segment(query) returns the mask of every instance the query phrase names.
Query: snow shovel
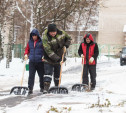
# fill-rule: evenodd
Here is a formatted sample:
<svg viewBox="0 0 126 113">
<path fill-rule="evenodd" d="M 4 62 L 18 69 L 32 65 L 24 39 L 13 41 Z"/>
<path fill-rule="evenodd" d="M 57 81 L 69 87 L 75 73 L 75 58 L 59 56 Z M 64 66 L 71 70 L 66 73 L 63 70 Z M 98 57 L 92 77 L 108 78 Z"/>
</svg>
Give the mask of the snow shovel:
<svg viewBox="0 0 126 113">
<path fill-rule="evenodd" d="M 27 87 L 23 87 L 22 85 L 23 83 L 24 75 L 26 64 L 26 59 L 25 61 L 25 65 L 24 66 L 23 73 L 21 81 L 21 86 L 16 86 L 11 89 L 10 94 L 14 93 L 16 95 L 25 95 L 27 93 L 28 89 Z"/>
<path fill-rule="evenodd" d="M 49 89 L 49 93 L 60 94 L 68 94 L 68 89 L 66 87 L 62 87 L 60 86 L 61 80 L 62 68 L 62 64 L 64 63 L 59 64 L 61 65 L 60 71 L 59 84 L 60 85 L 52 87 Z M 66 48 L 64 46 L 64 51 L 62 57 L 62 62 L 63 62 L 65 51 L 66 53 Z"/>
<path fill-rule="evenodd" d="M 72 86 L 72 91 L 77 91 L 82 92 L 90 90 L 89 89 L 88 85 L 86 84 L 82 84 L 83 74 L 84 62 L 84 58 L 82 58 L 82 74 L 80 84 L 76 84 Z"/>
</svg>

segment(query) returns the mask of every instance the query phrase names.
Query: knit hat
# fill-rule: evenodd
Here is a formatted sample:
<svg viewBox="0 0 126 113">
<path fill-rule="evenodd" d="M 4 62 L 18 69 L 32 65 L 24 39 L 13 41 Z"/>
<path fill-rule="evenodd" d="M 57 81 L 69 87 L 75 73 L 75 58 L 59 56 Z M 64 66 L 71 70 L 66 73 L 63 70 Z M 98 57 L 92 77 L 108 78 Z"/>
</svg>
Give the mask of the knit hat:
<svg viewBox="0 0 126 113">
<path fill-rule="evenodd" d="M 48 32 L 56 32 L 57 30 L 56 24 L 49 24 L 48 27 Z"/>
</svg>

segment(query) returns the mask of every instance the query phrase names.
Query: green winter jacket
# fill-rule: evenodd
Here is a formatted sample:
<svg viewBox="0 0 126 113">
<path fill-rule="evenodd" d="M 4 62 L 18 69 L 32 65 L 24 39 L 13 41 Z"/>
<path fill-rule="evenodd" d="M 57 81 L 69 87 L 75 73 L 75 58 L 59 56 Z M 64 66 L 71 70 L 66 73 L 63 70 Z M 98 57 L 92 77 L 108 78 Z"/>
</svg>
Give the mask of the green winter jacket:
<svg viewBox="0 0 126 113">
<path fill-rule="evenodd" d="M 48 63 L 55 64 L 59 64 L 62 58 L 63 51 L 63 47 L 66 46 L 66 48 L 68 48 L 71 42 L 71 37 L 69 36 L 68 35 L 65 31 L 61 31 L 57 29 L 57 33 L 55 37 L 51 37 L 49 34 L 47 29 L 46 29 L 43 35 L 42 42 L 43 42 L 44 52 L 44 58 Z"/>
</svg>

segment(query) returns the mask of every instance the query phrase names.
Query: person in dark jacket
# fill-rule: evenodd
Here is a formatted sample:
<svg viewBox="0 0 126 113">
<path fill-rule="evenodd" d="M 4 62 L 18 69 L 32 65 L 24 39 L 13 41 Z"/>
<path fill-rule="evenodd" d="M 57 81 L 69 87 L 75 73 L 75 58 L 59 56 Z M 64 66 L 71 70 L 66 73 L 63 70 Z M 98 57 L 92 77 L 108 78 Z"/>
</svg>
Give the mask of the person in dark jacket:
<svg viewBox="0 0 126 113">
<path fill-rule="evenodd" d="M 50 86 L 50 84 L 52 79 L 53 71 L 54 73 L 54 80 L 55 86 L 58 86 L 59 82 L 60 68 L 60 63 L 62 63 L 61 60 L 62 60 L 63 50 L 64 47 L 68 48 L 71 42 L 71 38 L 65 31 L 57 29 L 56 24 L 49 24 L 48 27 L 48 29 L 46 29 L 43 35 L 43 39 L 41 40 L 43 40 L 44 54 L 44 62 L 45 60 L 44 67 L 45 72 L 44 77 L 44 89 L 45 93 L 47 93 Z M 65 57 L 64 60 L 65 62 Z"/>
<path fill-rule="evenodd" d="M 91 90 L 94 90 L 96 85 L 96 67 L 97 59 L 99 52 L 97 43 L 95 43 L 93 39 L 92 34 L 88 33 L 84 36 L 84 42 L 81 43 L 78 51 L 79 57 L 80 55 L 83 59 L 84 57 L 84 62 L 83 77 L 83 84 L 87 84 L 88 85 L 89 83 L 88 72 L 90 73 L 91 85 Z"/>
<path fill-rule="evenodd" d="M 43 92 L 44 86 L 43 78 L 44 74 L 44 63 L 42 62 L 42 58 L 44 53 L 43 52 L 43 46 L 41 38 L 37 29 L 33 29 L 31 33 L 30 34 L 30 38 L 28 44 L 27 42 L 27 47 L 26 45 L 24 56 L 25 54 L 25 60 L 27 60 L 29 55 L 29 72 L 28 84 L 29 92 L 27 93 L 32 94 L 33 92 L 33 90 L 35 77 L 36 70 L 37 72 L 39 77 L 40 87 L 40 92 Z"/>
</svg>

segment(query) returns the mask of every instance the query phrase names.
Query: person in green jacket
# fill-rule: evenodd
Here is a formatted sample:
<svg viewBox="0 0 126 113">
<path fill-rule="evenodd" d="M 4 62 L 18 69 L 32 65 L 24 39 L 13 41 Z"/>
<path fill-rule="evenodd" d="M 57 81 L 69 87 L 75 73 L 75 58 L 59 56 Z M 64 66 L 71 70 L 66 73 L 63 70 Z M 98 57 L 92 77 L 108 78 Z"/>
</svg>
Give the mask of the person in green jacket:
<svg viewBox="0 0 126 113">
<path fill-rule="evenodd" d="M 71 42 L 71 38 L 65 31 L 57 29 L 56 24 L 49 24 L 47 29 L 44 32 L 42 40 L 43 41 L 44 53 L 44 73 L 45 71 L 44 78 L 44 92 L 47 93 L 50 86 L 50 85 L 52 78 L 53 73 L 54 75 L 54 82 L 55 86 L 58 86 L 59 82 L 60 68 L 60 63 L 62 63 L 61 60 L 62 60 L 63 50 L 64 47 L 68 48 L 69 47 Z M 64 62 L 66 60 L 65 56 L 64 58 Z"/>
</svg>

